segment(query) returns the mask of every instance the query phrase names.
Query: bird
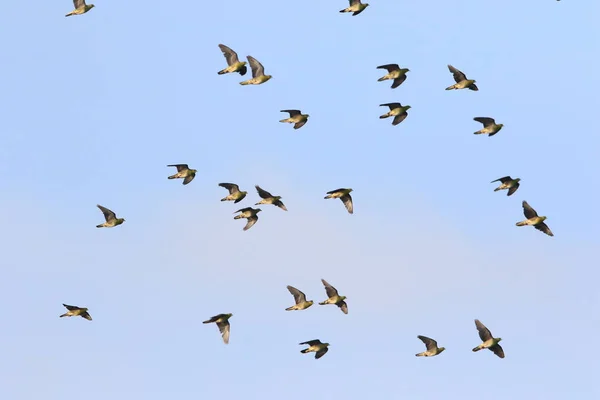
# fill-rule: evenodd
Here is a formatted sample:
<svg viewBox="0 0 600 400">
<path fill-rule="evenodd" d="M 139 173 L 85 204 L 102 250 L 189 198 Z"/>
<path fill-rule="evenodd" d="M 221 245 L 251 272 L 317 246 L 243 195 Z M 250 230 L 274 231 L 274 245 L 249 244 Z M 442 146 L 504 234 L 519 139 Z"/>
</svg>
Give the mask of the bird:
<svg viewBox="0 0 600 400">
<path fill-rule="evenodd" d="M 250 207 L 247 207 L 242 209 L 235 211 L 235 213 L 239 212 L 241 213 L 233 218 L 236 219 L 247 218 L 247 223 L 243 229 L 243 231 L 245 231 L 251 228 L 258 220 L 257 212 L 263 211 L 260 208 L 254 209 Z"/>
<path fill-rule="evenodd" d="M 389 80 L 393 80 L 391 87 L 393 89 L 399 86 L 405 81 L 407 77 L 406 73 L 410 71 L 408 68 L 400 68 L 398 64 L 388 64 L 382 65 L 377 67 L 377 69 L 386 69 L 389 73 L 378 79 L 378 82 Z"/>
<path fill-rule="evenodd" d="M 460 89 L 468 88 L 474 91 L 478 91 L 478 87 L 475 84 L 476 81 L 474 80 L 467 79 L 466 75 L 462 72 L 451 65 L 448 65 L 448 68 L 453 75 L 456 84 L 453 85 L 446 88 L 445 90 Z"/>
<path fill-rule="evenodd" d="M 288 284 L 287 288 L 290 293 L 294 296 L 295 303 L 296 304 L 292 306 L 285 309 L 286 311 L 299 310 L 303 310 L 308 308 L 315 303 L 311 300 L 307 302 L 305 294 L 301 291 L 289 285 Z"/>
<path fill-rule="evenodd" d="M 545 216 L 538 216 L 537 212 L 525 201 L 523 201 L 522 204 L 524 214 L 527 219 L 523 221 L 516 223 L 516 226 L 524 226 L 531 225 L 538 230 L 550 236 L 554 236 L 552 232 L 548 226 L 543 222 L 548 218 Z"/>
<path fill-rule="evenodd" d="M 418 357 L 430 357 L 438 355 L 445 350 L 445 347 L 437 347 L 437 342 L 434 340 L 425 336 L 420 335 L 416 336 L 425 344 L 427 350 L 423 352 L 415 354 Z"/>
<path fill-rule="evenodd" d="M 203 321 L 203 324 L 216 323 L 222 336 L 222 338 L 225 344 L 229 344 L 230 330 L 230 326 L 229 319 L 234 315 L 230 313 L 228 314 L 219 314 L 210 318 L 209 320 Z"/>
<path fill-rule="evenodd" d="M 349 0 L 349 7 L 339 11 L 341 13 L 353 12 L 352 16 L 355 16 L 361 13 L 365 8 L 369 6 L 369 4 L 367 3 L 362 4 L 360 0 Z"/>
<path fill-rule="evenodd" d="M 229 191 L 229 195 L 221 199 L 221 201 L 234 201 L 234 204 L 239 202 L 245 198 L 247 194 L 247 191 L 240 191 L 238 184 L 228 183 L 219 183 L 218 186 L 225 188 Z"/>
<path fill-rule="evenodd" d="M 218 45 L 222 52 L 227 62 L 228 66 L 217 73 L 220 75 L 230 73 L 238 72 L 242 76 L 246 74 L 247 70 L 246 66 L 247 62 L 241 62 L 239 61 L 237 53 L 230 48 L 222 44 Z"/>
<path fill-rule="evenodd" d="M 336 289 L 323 279 L 320 279 L 325 287 L 326 292 L 329 298 L 324 301 L 318 304 L 321 305 L 334 304 L 339 307 L 344 314 L 348 314 L 348 308 L 346 302 L 345 303 L 346 296 L 340 296 L 338 293 L 337 289 Z"/>
<path fill-rule="evenodd" d="M 492 334 L 489 329 L 482 324 L 478 319 L 474 319 L 480 337 L 483 342 L 472 350 L 474 353 L 482 349 L 486 348 L 493 352 L 496 355 L 501 358 L 505 357 L 503 349 L 498 343 L 503 339 L 499 338 L 494 338 Z"/>
<path fill-rule="evenodd" d="M 500 186 L 498 186 L 495 190 L 494 188 L 494 192 L 501 190 L 509 189 L 508 190 L 507 196 L 510 196 L 516 192 L 520 185 L 520 178 L 517 178 L 513 179 L 509 176 L 505 176 L 505 177 L 500 178 L 490 182 L 491 183 L 499 181 L 501 182 Z"/>
<path fill-rule="evenodd" d="M 298 344 L 301 345 L 308 345 L 309 347 L 300 351 L 304 354 L 311 352 L 315 352 L 315 360 L 320 358 L 327 353 L 328 349 L 329 343 L 322 343 L 320 340 L 317 339 L 313 340 L 307 341 Z"/>
<path fill-rule="evenodd" d="M 105 227 L 109 228 L 114 227 L 123 223 L 126 220 L 123 218 L 117 218 L 115 213 L 107 208 L 104 207 L 100 205 L 96 206 L 101 210 L 104 215 L 106 222 L 98 225 L 95 227 L 100 228 Z"/>
<path fill-rule="evenodd" d="M 95 6 L 96 5 L 92 4 L 87 5 L 85 1 L 86 0 L 73 0 L 74 5 L 75 9 L 64 16 L 66 16 L 66 17 L 74 15 L 80 15 L 85 13 L 95 7 Z"/>
<path fill-rule="evenodd" d="M 255 187 L 259 195 L 259 196 L 263 199 L 254 205 L 267 204 L 271 204 L 276 206 L 280 208 L 285 211 L 288 211 L 286 207 L 282 202 L 281 200 L 281 196 L 273 196 L 272 194 L 256 185 L 255 186 Z"/>
<path fill-rule="evenodd" d="M 184 178 L 182 184 L 185 185 L 189 184 L 195 177 L 197 170 L 195 169 L 189 169 L 188 164 L 176 164 L 172 165 L 166 165 L 169 167 L 177 167 L 177 173 L 168 177 L 168 179 Z"/>
<path fill-rule="evenodd" d="M 394 116 L 392 123 L 393 127 L 397 125 L 404 121 L 408 115 L 407 110 L 411 108 L 411 105 L 403 106 L 399 103 L 386 103 L 379 106 L 388 106 L 391 110 L 385 114 L 380 116 L 379 118 L 382 119 Z"/>
<path fill-rule="evenodd" d="M 483 124 L 485 127 L 480 130 L 473 133 L 476 134 L 489 134 L 489 137 L 493 136 L 501 130 L 504 124 L 496 124 L 494 118 L 484 117 L 475 117 L 474 120 Z"/>
<path fill-rule="evenodd" d="M 92 322 L 92 318 L 88 312 L 88 308 L 81 307 L 68 305 L 63 303 L 63 305 L 68 311 L 60 316 L 61 318 L 64 317 L 80 316 Z"/>
<path fill-rule="evenodd" d="M 240 85 L 258 85 L 263 83 L 271 79 L 273 75 L 265 75 L 263 65 L 259 61 L 252 57 L 253 56 L 248 55 L 247 58 L 251 68 L 253 77 L 252 78 L 242 82 L 240 82 Z"/>
<path fill-rule="evenodd" d="M 305 125 L 310 115 L 306 114 L 302 114 L 300 110 L 282 110 L 279 112 L 285 112 L 289 113 L 290 117 L 285 119 L 280 120 L 279 122 L 286 123 L 294 123 L 294 129 L 298 129 Z"/>
<path fill-rule="evenodd" d="M 327 192 L 327 196 L 324 197 L 324 199 L 339 198 L 344 204 L 349 214 L 353 214 L 353 202 L 352 198 L 350 194 L 354 189 L 348 188 L 349 189 L 343 188 L 338 189 Z"/>
</svg>

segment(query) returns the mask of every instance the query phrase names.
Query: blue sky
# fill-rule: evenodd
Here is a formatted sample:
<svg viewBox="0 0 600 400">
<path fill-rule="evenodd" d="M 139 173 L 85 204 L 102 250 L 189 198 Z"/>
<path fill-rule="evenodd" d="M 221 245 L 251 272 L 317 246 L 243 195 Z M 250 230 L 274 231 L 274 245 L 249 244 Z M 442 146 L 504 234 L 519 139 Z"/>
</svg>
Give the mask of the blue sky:
<svg viewBox="0 0 600 400">
<path fill-rule="evenodd" d="M 376 2 L 357 17 L 338 13 L 347 1 L 263 2 L 191 2 L 176 8 L 170 2 L 102 2 L 84 16 L 64 17 L 73 7 L 67 0 L 24 5 L 11 1 L 0 5 L 2 48 L 0 167 L 3 261 L 0 289 L 4 323 L 1 330 L 0 397 L 13 400 L 138 399 L 349 399 L 590 399 L 600 394 L 593 383 L 600 366 L 592 348 L 600 330 L 597 251 L 600 241 L 594 215 L 600 199 L 597 181 L 600 141 L 595 123 L 598 105 L 598 1 L 538 1 Z M 226 193 L 217 183 L 234 182 L 251 193 L 239 206 L 256 203 L 255 183 L 282 197 L 290 212 L 264 205 L 258 223 L 247 233 L 231 213 L 241 207 L 219 201 Z M 240 75 L 216 75 L 226 65 L 218 43 L 259 59 L 273 79 L 260 86 L 239 86 Z M 294 302 L 285 285 L 294 285 L 316 301 L 324 301 L 323 277 L 348 297 L 349 315 L 332 306 L 317 306 L 301 312 L 284 312 Z M 507 358 L 470 350 L 480 342 L 472 319 L 478 318 L 502 339 Z M 521 200 L 527 200 L 546 220 L 556 237 L 514 224 L 523 218 Z M 393 91 L 375 66 L 394 62 L 411 69 L 405 83 Z M 480 91 L 444 91 L 453 81 L 446 64 L 452 64 L 477 81 Z M 377 117 L 387 111 L 378 104 L 396 101 L 413 106 L 399 127 Z M 200 323 L 215 314 L 233 312 L 230 345 L 224 345 L 215 326 Z M 188 187 L 166 179 L 173 163 L 187 163 L 199 173 Z M 299 342 L 317 338 L 332 344 L 329 353 L 320 360 L 300 353 Z M 339 200 L 323 200 L 326 190 L 352 187 L 356 213 L 349 215 Z M 128 221 L 115 229 L 95 229 L 103 219 L 95 204 L 107 206 Z M 488 115 L 506 126 L 492 138 L 472 134 L 482 126 L 471 118 Z M 312 116 L 300 131 L 279 122 L 288 108 L 298 108 Z M 429 360 L 413 356 L 424 349 L 418 334 L 435 338 L 447 351 Z M 488 182 L 505 175 L 522 178 L 520 189 L 509 198 Z M 63 303 L 88 306 L 94 321 L 60 318 Z"/>
</svg>

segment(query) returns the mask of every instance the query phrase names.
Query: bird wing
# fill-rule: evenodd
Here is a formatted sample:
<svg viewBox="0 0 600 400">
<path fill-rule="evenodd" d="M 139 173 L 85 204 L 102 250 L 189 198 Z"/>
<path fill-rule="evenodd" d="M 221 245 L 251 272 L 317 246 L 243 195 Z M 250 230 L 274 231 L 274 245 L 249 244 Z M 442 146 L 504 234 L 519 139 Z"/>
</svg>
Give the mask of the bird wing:
<svg viewBox="0 0 600 400">
<path fill-rule="evenodd" d="M 194 175 L 190 174 L 189 174 L 184 178 L 183 183 L 183 185 L 186 185 L 190 183 L 195 177 Z"/>
<path fill-rule="evenodd" d="M 272 198 L 274 196 L 267 191 L 266 191 L 258 186 L 259 185 L 255 185 L 255 187 L 260 197 L 264 199 Z"/>
<path fill-rule="evenodd" d="M 327 192 L 325 193 L 329 194 L 332 194 L 343 191 L 344 189 L 345 188 L 341 188 Z"/>
<path fill-rule="evenodd" d="M 106 220 L 108 222 L 112 220 L 116 219 L 116 214 L 112 211 L 100 205 L 97 205 L 97 206 L 102 212 L 103 213 Z"/>
<path fill-rule="evenodd" d="M 434 340 L 430 338 L 424 336 L 418 335 L 420 336 L 416 336 L 425 344 L 427 350 L 433 350 L 437 348 L 437 342 Z"/>
<path fill-rule="evenodd" d="M 281 110 L 281 112 L 286 112 L 290 114 L 290 117 L 294 117 L 294 116 L 302 114 L 300 110 Z"/>
<path fill-rule="evenodd" d="M 167 165 L 170 167 L 176 167 L 178 172 L 180 172 L 188 169 L 188 165 L 186 164 L 175 164 L 173 165 Z"/>
<path fill-rule="evenodd" d="M 400 103 L 383 103 L 385 104 L 380 104 L 380 106 L 388 106 L 390 109 L 391 110 L 402 107 Z"/>
<path fill-rule="evenodd" d="M 352 214 L 353 212 L 353 204 L 352 197 L 349 195 L 351 194 L 347 194 L 339 198 L 342 201 L 346 208 L 349 213 Z"/>
<path fill-rule="evenodd" d="M 361 4 L 361 1 L 359 0 L 351 0 L 349 1 L 350 5 L 351 6 L 359 4 Z"/>
<path fill-rule="evenodd" d="M 466 75 L 462 72 L 451 65 L 448 65 L 448 68 L 453 75 L 454 80 L 458 83 L 462 81 L 467 79 Z"/>
<path fill-rule="evenodd" d="M 377 69 L 385 69 L 389 72 L 395 71 L 400 69 L 398 64 L 385 64 L 387 65 L 382 65 L 377 67 Z"/>
<path fill-rule="evenodd" d="M 284 210 L 285 211 L 287 211 L 287 209 L 283 202 L 281 200 L 277 200 L 272 204 Z"/>
<path fill-rule="evenodd" d="M 306 297 L 304 293 L 301 291 L 289 285 L 288 284 L 287 288 L 294 297 L 296 305 L 302 303 L 306 301 Z"/>
<path fill-rule="evenodd" d="M 520 185 L 521 184 L 517 183 L 515 185 L 508 190 L 507 196 L 511 196 L 518 189 Z"/>
<path fill-rule="evenodd" d="M 294 124 L 294 129 L 298 129 L 305 125 L 307 121 L 308 120 L 303 120 L 305 121 L 298 122 Z"/>
<path fill-rule="evenodd" d="M 240 209 L 234 212 L 234 213 L 243 212 L 241 213 L 252 210 L 252 208 L 250 207 L 245 207 L 247 208 Z"/>
<path fill-rule="evenodd" d="M 525 201 L 522 202 L 522 203 L 524 214 L 527 219 L 533 218 L 538 216 L 537 212 Z"/>
<path fill-rule="evenodd" d="M 218 186 L 225 188 L 229 191 L 230 194 L 233 194 L 239 192 L 239 187 L 237 184 L 229 183 L 219 183 Z"/>
<path fill-rule="evenodd" d="M 247 218 L 247 223 L 245 227 L 242 229 L 245 231 L 249 229 L 258 221 L 258 216 L 256 215 L 254 215 Z"/>
<path fill-rule="evenodd" d="M 323 284 L 324 284 L 326 292 L 328 296 L 328 297 L 332 297 L 338 295 L 338 291 L 326 281 L 323 279 L 321 279 Z"/>
<path fill-rule="evenodd" d="M 404 74 L 399 77 L 395 79 L 394 79 L 393 83 L 391 87 L 393 89 L 399 86 L 407 79 L 407 75 Z"/>
<path fill-rule="evenodd" d="M 475 117 L 474 120 L 483 124 L 485 128 L 486 127 L 495 124 L 495 120 L 493 118 L 483 117 Z"/>
<path fill-rule="evenodd" d="M 344 301 L 341 302 L 337 304 L 340 309 L 341 309 L 344 314 L 348 314 L 348 307 L 346 302 Z"/>
<path fill-rule="evenodd" d="M 209 319 L 210 320 L 203 321 L 203 324 L 206 324 L 215 322 L 224 314 L 220 314 L 215 316 L 214 316 Z"/>
<path fill-rule="evenodd" d="M 69 310 L 70 311 L 74 311 L 80 309 L 80 307 L 69 305 L 63 303 L 63 306 Z"/>
<path fill-rule="evenodd" d="M 489 329 L 482 324 L 478 319 L 475 319 L 475 323 L 481 339 L 484 342 L 488 340 L 493 338 L 493 337 Z"/>
<path fill-rule="evenodd" d="M 92 321 L 92 316 L 91 318 L 90 314 L 86 311 L 82 313 L 81 316 L 82 317 L 90 321 Z"/>
<path fill-rule="evenodd" d="M 498 344 L 494 346 L 489 348 L 494 354 L 501 358 L 505 358 L 504 352 L 502 347 Z"/>
<path fill-rule="evenodd" d="M 238 56 L 237 53 L 230 48 L 222 44 L 218 45 L 222 52 L 227 62 L 230 66 L 239 62 Z"/>
<path fill-rule="evenodd" d="M 227 320 L 223 322 L 218 322 L 217 325 L 222 336 L 224 343 L 227 344 L 229 343 L 230 331 L 230 324 L 228 320 Z"/>
<path fill-rule="evenodd" d="M 75 9 L 77 9 L 86 5 L 85 0 L 73 0 L 74 5 Z"/>
<path fill-rule="evenodd" d="M 251 56 L 247 56 L 248 61 L 251 67 L 252 71 L 253 78 L 259 77 L 264 75 L 264 68 L 262 64 L 257 60 Z"/>
<path fill-rule="evenodd" d="M 550 236 L 554 236 L 552 232 L 548 226 L 543 222 L 540 223 L 533 226 L 535 227 L 535 228 L 545 233 Z"/>
<path fill-rule="evenodd" d="M 513 179 L 509 176 L 506 176 L 492 181 L 489 183 L 491 183 L 499 181 L 503 183 L 505 183 L 512 180 Z"/>
<path fill-rule="evenodd" d="M 317 344 L 321 344 L 321 341 L 317 339 L 313 340 L 307 341 L 306 342 L 298 343 L 301 345 L 307 345 L 312 346 Z"/>
<path fill-rule="evenodd" d="M 316 352 L 315 359 L 319 359 L 320 358 L 328 352 L 328 347 L 323 347 L 325 348 L 322 348 Z"/>
<path fill-rule="evenodd" d="M 394 117 L 394 120 L 392 121 L 392 125 L 395 125 L 394 126 L 399 124 L 406 119 L 408 115 L 406 111 Z"/>
</svg>

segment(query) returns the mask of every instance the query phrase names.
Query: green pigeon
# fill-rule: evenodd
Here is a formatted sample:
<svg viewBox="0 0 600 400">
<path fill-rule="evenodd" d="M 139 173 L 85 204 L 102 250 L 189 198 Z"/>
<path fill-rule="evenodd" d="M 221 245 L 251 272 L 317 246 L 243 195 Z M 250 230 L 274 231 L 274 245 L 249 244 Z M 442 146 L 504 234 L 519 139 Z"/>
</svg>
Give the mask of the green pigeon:
<svg viewBox="0 0 600 400">
<path fill-rule="evenodd" d="M 391 87 L 393 89 L 399 86 L 405 81 L 407 77 L 406 73 L 410 71 L 408 68 L 400 68 L 398 64 L 388 64 L 382 65 L 377 67 L 377 69 L 386 69 L 389 73 L 378 79 L 378 82 L 389 80 L 393 80 Z"/>
<path fill-rule="evenodd" d="M 64 314 L 60 315 L 61 318 L 64 317 L 80 316 L 92 322 L 92 318 L 88 312 L 88 308 L 79 307 L 75 306 L 68 305 L 63 303 L 63 305 L 68 311 Z"/>
<path fill-rule="evenodd" d="M 219 330 L 222 336 L 224 343 L 227 344 L 229 343 L 230 331 L 230 326 L 229 319 L 233 316 L 230 312 L 229 314 L 219 314 L 210 318 L 209 320 L 203 321 L 203 324 L 216 323 Z"/>
<path fill-rule="evenodd" d="M 323 279 L 320 279 L 325 287 L 326 292 L 329 298 L 324 301 L 318 304 L 321 305 L 334 304 L 339 307 L 344 314 L 348 314 L 348 308 L 346 302 L 345 303 L 346 296 L 340 296 L 338 293 L 337 289 L 336 289 Z"/>
<path fill-rule="evenodd" d="M 274 196 L 257 185 L 255 185 L 255 187 L 259 195 L 259 196 L 263 199 L 254 205 L 267 204 L 271 204 L 276 206 L 280 208 L 285 211 L 288 211 L 284 204 L 281 201 L 281 196 Z"/>
<path fill-rule="evenodd" d="M 427 350 L 423 352 L 419 353 L 416 354 L 417 357 L 430 357 L 438 355 L 445 350 L 445 347 L 442 347 L 438 348 L 437 343 L 436 341 L 430 338 L 423 336 L 419 335 L 417 336 L 425 345 Z"/>
<path fill-rule="evenodd" d="M 177 173 L 168 177 L 168 179 L 184 178 L 183 185 L 189 184 L 195 177 L 197 170 L 195 169 L 189 169 L 188 164 L 176 164 L 172 165 L 168 165 L 168 167 L 177 167 Z"/>
<path fill-rule="evenodd" d="M 324 197 L 324 199 L 339 198 L 343 203 L 350 214 L 353 214 L 353 202 L 352 198 L 350 194 L 354 189 L 348 188 L 349 189 L 343 188 L 338 189 L 327 192 L 327 196 Z"/>
<path fill-rule="evenodd" d="M 382 119 L 394 116 L 392 123 L 393 127 L 397 125 L 404 121 L 408 115 L 407 110 L 411 108 L 411 105 L 403 106 L 399 103 L 386 103 L 379 106 L 388 106 L 391 110 L 385 114 L 380 116 L 379 118 Z"/>
<path fill-rule="evenodd" d="M 352 16 L 355 16 L 361 13 L 365 8 L 369 6 L 368 2 L 363 4 L 362 5 L 361 0 L 349 0 L 349 7 L 348 7 L 338 12 L 343 13 L 353 12 Z"/>
<path fill-rule="evenodd" d="M 280 120 L 279 122 L 284 123 L 294 123 L 294 129 L 298 129 L 305 125 L 310 115 L 306 114 L 302 114 L 300 110 L 282 110 L 279 112 L 285 112 L 289 113 L 290 117 L 285 119 Z"/>
<path fill-rule="evenodd" d="M 225 188 L 229 191 L 229 195 L 221 199 L 221 201 L 234 201 L 234 203 L 238 203 L 246 197 L 248 191 L 240 191 L 238 184 L 228 183 L 219 183 L 218 186 Z"/>
<path fill-rule="evenodd" d="M 498 343 L 503 339 L 499 338 L 494 338 L 492 334 L 489 329 L 482 324 L 478 319 L 475 319 L 475 323 L 480 337 L 483 342 L 471 350 L 474 352 L 487 348 L 500 358 L 505 358 L 504 352 L 502 348 Z"/>
<path fill-rule="evenodd" d="M 509 176 L 505 176 L 505 177 L 500 178 L 490 182 L 491 183 L 499 181 L 501 182 L 500 186 L 493 190 L 496 192 L 496 191 L 508 189 L 508 191 L 507 196 L 511 196 L 518 189 L 520 185 L 520 178 L 517 178 L 513 179 Z"/>
<path fill-rule="evenodd" d="M 289 285 L 288 284 L 287 288 L 294 297 L 296 304 L 292 306 L 285 309 L 286 311 L 297 310 L 303 310 L 308 308 L 315 303 L 311 300 L 307 302 L 305 294 L 301 291 Z"/>
<path fill-rule="evenodd" d="M 245 75 L 247 71 L 246 62 L 241 62 L 239 61 L 237 53 L 230 48 L 222 44 L 218 45 L 222 52 L 227 62 L 228 66 L 217 73 L 220 75 L 230 73 L 238 72 L 241 76 Z"/>
<path fill-rule="evenodd" d="M 80 15 L 85 13 L 95 7 L 95 5 L 93 4 L 87 5 L 85 1 L 86 0 L 73 0 L 74 6 L 75 8 L 76 9 L 65 15 L 66 17 L 74 15 Z"/>
<path fill-rule="evenodd" d="M 247 218 L 247 223 L 245 227 L 244 226 L 243 231 L 246 231 L 252 227 L 258 220 L 258 215 L 257 217 L 258 212 L 262 211 L 260 208 L 254 209 L 250 207 L 246 207 L 246 208 L 241 209 L 234 212 L 235 213 L 239 212 L 241 213 L 233 218 L 236 219 Z"/>
<path fill-rule="evenodd" d="M 253 77 L 252 78 L 242 82 L 240 82 L 240 85 L 259 85 L 271 79 L 273 75 L 264 75 L 264 68 L 262 64 L 257 60 L 251 56 L 248 55 L 247 58 L 251 68 Z"/>
<path fill-rule="evenodd" d="M 320 340 L 317 339 L 313 340 L 307 341 L 298 344 L 301 345 L 308 345 L 309 347 L 300 351 L 304 354 L 311 352 L 315 352 L 315 360 L 320 358 L 327 353 L 328 349 L 329 343 L 322 343 Z"/>
<path fill-rule="evenodd" d="M 446 88 L 445 90 L 450 90 L 455 89 L 455 90 L 468 88 L 474 91 L 478 91 L 478 87 L 475 84 L 476 81 L 474 80 L 467 79 L 466 75 L 462 72 L 451 65 L 448 65 L 448 68 L 453 75 L 456 84 L 453 85 Z"/>
<path fill-rule="evenodd" d="M 123 218 L 117 218 L 115 213 L 107 208 L 104 207 L 100 205 L 96 206 L 101 210 L 104 215 L 106 222 L 98 225 L 95 227 L 100 228 L 105 227 L 109 228 L 114 227 L 123 223 L 126 220 Z"/>
<path fill-rule="evenodd" d="M 538 230 L 550 236 L 554 236 L 552 232 L 548 226 L 543 222 L 548 218 L 545 216 L 538 216 L 537 212 L 525 201 L 522 202 L 524 214 L 527 219 L 523 221 L 516 223 L 516 226 L 523 226 L 532 225 Z"/>
<path fill-rule="evenodd" d="M 483 124 L 485 127 L 480 130 L 473 133 L 476 134 L 489 134 L 489 137 L 493 136 L 501 130 L 504 124 L 496 124 L 494 118 L 484 117 L 475 117 L 474 120 Z"/>
</svg>

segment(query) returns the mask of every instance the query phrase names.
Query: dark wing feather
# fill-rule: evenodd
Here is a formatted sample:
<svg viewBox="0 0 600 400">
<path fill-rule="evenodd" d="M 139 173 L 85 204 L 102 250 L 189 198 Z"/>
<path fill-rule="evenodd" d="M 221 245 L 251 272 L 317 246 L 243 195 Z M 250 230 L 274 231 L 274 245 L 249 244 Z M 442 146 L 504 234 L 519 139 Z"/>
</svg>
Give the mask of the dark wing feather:
<svg viewBox="0 0 600 400">
<path fill-rule="evenodd" d="M 307 341 L 306 342 L 298 343 L 301 345 L 307 345 L 312 346 L 317 344 L 321 344 L 321 341 L 317 339 L 313 340 Z"/>
<path fill-rule="evenodd" d="M 337 303 L 337 306 L 341 309 L 344 314 L 348 314 L 348 307 L 346 302 L 344 301 L 340 301 L 342 302 Z"/>
<path fill-rule="evenodd" d="M 393 83 L 391 87 L 392 89 L 396 88 L 402 84 L 407 78 L 407 76 L 408 75 L 404 74 L 399 77 L 395 79 L 394 79 Z"/>
<path fill-rule="evenodd" d="M 538 216 L 537 212 L 525 201 L 522 202 L 522 203 L 524 214 L 527 219 L 533 218 Z"/>
<path fill-rule="evenodd" d="M 85 0 L 73 0 L 74 5 L 75 9 L 77 9 L 86 5 Z"/>
<path fill-rule="evenodd" d="M 540 223 L 533 226 L 535 227 L 535 228 L 545 233 L 550 236 L 554 236 L 552 232 L 548 226 L 543 222 Z"/>
<path fill-rule="evenodd" d="M 187 164 L 176 164 L 172 165 L 167 165 L 170 167 L 176 167 L 178 172 L 180 172 L 189 169 Z"/>
<path fill-rule="evenodd" d="M 328 297 L 332 297 L 338 295 L 338 291 L 336 289 L 323 279 L 321 279 L 323 284 L 324 284 L 326 292 L 328 296 Z"/>
<path fill-rule="evenodd" d="M 350 214 L 353 214 L 353 203 L 352 198 L 349 193 L 339 198 L 343 203 Z"/>
<path fill-rule="evenodd" d="M 229 183 L 219 183 L 218 186 L 225 188 L 229 191 L 230 194 L 233 194 L 239 192 L 239 187 L 237 184 Z"/>
<path fill-rule="evenodd" d="M 224 343 L 227 344 L 229 343 L 230 329 L 230 324 L 228 320 L 227 320 L 223 322 L 218 322 L 217 325 L 222 336 Z"/>
<path fill-rule="evenodd" d="M 319 359 L 320 358 L 328 352 L 328 347 L 325 347 L 316 352 L 315 357 L 315 359 Z"/>
<path fill-rule="evenodd" d="M 251 67 L 252 71 L 253 78 L 264 75 L 264 68 L 262 64 L 257 60 L 251 56 L 247 56 L 248 61 Z"/>
<path fill-rule="evenodd" d="M 228 65 L 232 65 L 238 62 L 239 62 L 238 56 L 237 53 L 230 48 L 222 44 L 219 44 L 219 47 L 223 53 L 225 57 L 228 64 Z"/>
<path fill-rule="evenodd" d="M 490 347 L 489 350 L 493 352 L 496 355 L 501 358 L 505 358 L 505 355 L 502 347 L 498 344 L 497 345 Z"/>
<path fill-rule="evenodd" d="M 380 106 L 387 106 L 392 110 L 396 108 L 400 108 L 401 106 L 401 104 L 399 103 L 383 103 L 385 104 L 380 104 Z"/>
<path fill-rule="evenodd" d="M 408 115 L 406 111 L 405 112 L 396 116 L 395 117 L 392 123 L 393 126 L 395 126 L 399 124 L 403 121 L 405 120 Z"/>
<path fill-rule="evenodd" d="M 377 69 L 385 69 L 389 72 L 387 73 L 400 69 L 398 64 L 385 64 L 387 65 L 382 65 L 377 67 Z"/>
<path fill-rule="evenodd" d="M 82 315 L 80 316 L 90 321 L 92 321 L 92 318 L 90 314 L 87 311 L 85 312 L 79 315 Z"/>
<path fill-rule="evenodd" d="M 510 196 L 515 193 L 518 188 L 519 188 L 520 184 L 518 183 L 515 184 L 515 185 L 508 190 L 507 196 Z"/>
<path fill-rule="evenodd" d="M 258 186 L 259 185 L 255 185 L 255 187 L 258 193 L 261 198 L 266 199 L 273 197 L 268 191 L 266 191 Z"/>
<path fill-rule="evenodd" d="M 68 310 L 73 311 L 80 309 L 80 307 L 69 305 L 63 303 L 63 306 L 68 309 Z"/>
<path fill-rule="evenodd" d="M 499 181 L 502 183 L 505 183 L 512 180 L 513 179 L 509 176 L 505 176 L 505 177 L 500 178 L 490 182 L 491 183 Z"/>
<path fill-rule="evenodd" d="M 106 220 L 108 222 L 112 220 L 116 219 L 116 214 L 112 211 L 100 205 L 97 205 L 97 206 L 102 212 L 103 213 Z"/>
<path fill-rule="evenodd" d="M 329 194 L 332 194 L 343 191 L 344 189 L 345 188 L 341 188 L 327 192 L 325 193 Z"/>
<path fill-rule="evenodd" d="M 490 125 L 495 124 L 495 120 L 493 118 L 483 117 L 475 117 L 474 120 L 481 123 L 486 127 Z"/>
<path fill-rule="evenodd" d="M 256 215 L 255 215 L 247 218 L 247 223 L 243 229 L 245 231 L 251 228 L 258 220 L 258 216 Z"/>
<path fill-rule="evenodd" d="M 458 83 L 462 81 L 467 79 L 465 74 L 451 65 L 448 65 L 448 68 L 453 75 L 453 77 L 456 83 Z"/>
<path fill-rule="evenodd" d="M 302 303 L 306 301 L 306 298 L 305 294 L 301 291 L 293 287 L 288 285 L 287 288 L 294 297 L 296 305 Z"/>
<path fill-rule="evenodd" d="M 475 319 L 475 323 L 478 331 L 479 332 L 479 336 L 483 342 L 493 338 L 493 337 L 489 329 L 482 324 L 478 319 Z"/>
<path fill-rule="evenodd" d="M 435 350 L 437 347 L 437 342 L 434 340 L 430 338 L 424 336 L 418 335 L 420 336 L 416 336 L 425 344 L 427 350 Z"/>
<path fill-rule="evenodd" d="M 286 112 L 290 114 L 290 117 L 294 117 L 294 116 L 302 114 L 300 110 L 281 110 L 281 112 Z"/>
</svg>

